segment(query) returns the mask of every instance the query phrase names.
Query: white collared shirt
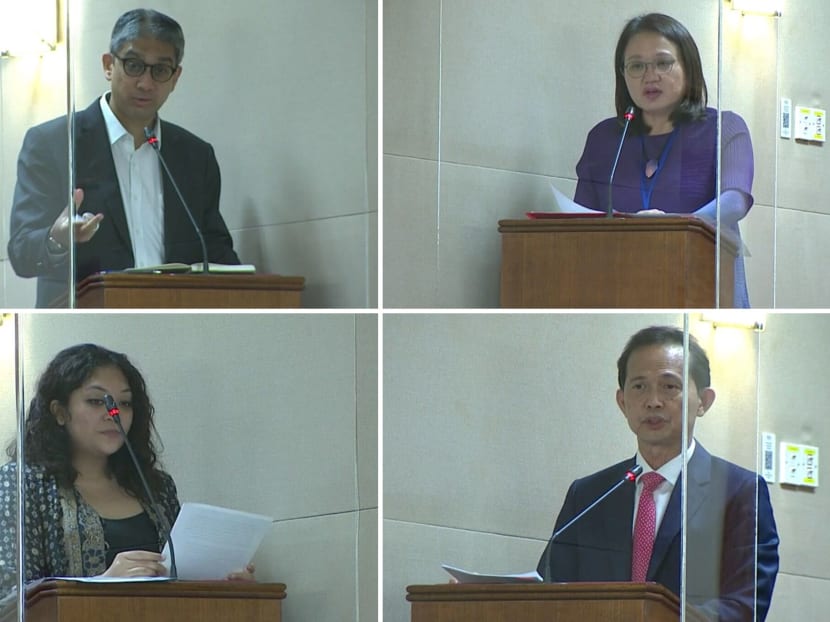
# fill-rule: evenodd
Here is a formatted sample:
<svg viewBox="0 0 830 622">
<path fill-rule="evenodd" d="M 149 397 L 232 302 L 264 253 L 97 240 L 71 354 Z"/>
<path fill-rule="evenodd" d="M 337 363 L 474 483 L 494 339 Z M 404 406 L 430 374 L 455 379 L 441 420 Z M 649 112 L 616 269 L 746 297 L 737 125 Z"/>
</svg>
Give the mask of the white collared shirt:
<svg viewBox="0 0 830 622">
<path fill-rule="evenodd" d="M 122 125 L 109 106 L 106 93 L 99 99 L 108 134 L 129 230 L 136 267 L 145 267 L 165 263 L 164 238 L 164 210 L 162 176 L 157 154 L 153 153 L 153 148 L 145 142 L 136 150 L 132 136 Z M 158 116 L 154 132 L 160 143 L 162 139 Z"/>
<path fill-rule="evenodd" d="M 665 479 L 654 491 L 654 496 L 656 513 L 655 534 L 658 532 L 672 493 L 681 473 L 681 464 L 682 456 L 679 454 L 656 471 Z M 632 533 L 636 519 L 640 496 L 643 489 L 642 474 L 653 471 L 638 450 L 636 458 L 637 463 L 643 467 L 643 472 L 638 478 L 636 483 L 635 504 L 632 525 Z M 687 465 L 696 447 L 696 442 L 693 438 L 685 454 L 685 461 Z"/>
</svg>

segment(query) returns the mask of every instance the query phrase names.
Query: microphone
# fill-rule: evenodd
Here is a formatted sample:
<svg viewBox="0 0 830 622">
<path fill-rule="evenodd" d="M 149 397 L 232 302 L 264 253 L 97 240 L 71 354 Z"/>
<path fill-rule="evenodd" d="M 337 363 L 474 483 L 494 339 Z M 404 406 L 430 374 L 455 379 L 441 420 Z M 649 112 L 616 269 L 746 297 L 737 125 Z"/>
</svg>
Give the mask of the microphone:
<svg viewBox="0 0 830 622">
<path fill-rule="evenodd" d="M 176 193 L 199 239 L 202 249 L 203 267 L 202 274 L 208 274 L 209 270 L 209 265 L 208 254 L 205 240 L 203 235 L 177 184 L 176 183 L 161 153 L 158 139 L 148 127 L 144 127 L 144 133 L 146 140 L 154 149 L 164 170 Z"/>
<path fill-rule="evenodd" d="M 613 215 L 613 199 L 612 194 L 613 182 L 618 162 L 620 157 L 621 151 L 627 132 L 630 123 L 633 119 L 635 110 L 634 106 L 629 106 L 624 114 L 625 123 L 623 129 L 622 136 L 620 140 L 611 172 L 608 184 L 608 203 L 606 217 L 611 219 Z"/>
<path fill-rule="evenodd" d="M 563 532 L 571 526 L 620 487 L 628 482 L 634 483 L 637 477 L 642 473 L 643 469 L 642 465 L 635 465 L 625 473 L 624 477 L 598 498 L 579 513 L 567 523 L 553 533 L 549 541 L 549 546 Z"/>
<path fill-rule="evenodd" d="M 167 542 L 169 546 L 170 554 L 170 577 L 177 580 L 177 571 L 174 548 L 172 538 L 172 529 L 166 517 L 159 507 L 146 480 L 133 449 L 125 432 L 120 420 L 120 411 L 113 397 L 106 393 L 103 397 L 108 414 L 115 422 L 119 430 L 134 464 L 149 500 L 162 526 L 167 530 L 168 534 Z"/>
</svg>

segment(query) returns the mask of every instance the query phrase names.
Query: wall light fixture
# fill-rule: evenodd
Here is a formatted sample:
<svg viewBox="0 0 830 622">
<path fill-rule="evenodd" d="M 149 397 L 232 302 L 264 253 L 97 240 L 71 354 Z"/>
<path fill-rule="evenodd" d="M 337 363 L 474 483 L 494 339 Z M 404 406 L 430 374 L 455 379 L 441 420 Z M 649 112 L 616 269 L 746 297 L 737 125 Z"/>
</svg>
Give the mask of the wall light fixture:
<svg viewBox="0 0 830 622">
<path fill-rule="evenodd" d="M 46 52 L 55 50 L 58 38 L 58 0 L 0 0 L 0 57 L 12 57 L 36 55 L 42 56 Z"/>
<path fill-rule="evenodd" d="M 764 331 L 765 319 L 765 315 L 757 312 L 744 310 L 714 310 L 712 311 L 706 311 L 701 313 L 701 321 L 711 323 L 715 328 L 720 327 L 727 327 L 747 329 L 759 332 Z"/>
<path fill-rule="evenodd" d="M 781 0 L 731 0 L 733 10 L 739 11 L 743 14 L 753 14 L 771 16 L 777 17 L 781 15 Z"/>
</svg>

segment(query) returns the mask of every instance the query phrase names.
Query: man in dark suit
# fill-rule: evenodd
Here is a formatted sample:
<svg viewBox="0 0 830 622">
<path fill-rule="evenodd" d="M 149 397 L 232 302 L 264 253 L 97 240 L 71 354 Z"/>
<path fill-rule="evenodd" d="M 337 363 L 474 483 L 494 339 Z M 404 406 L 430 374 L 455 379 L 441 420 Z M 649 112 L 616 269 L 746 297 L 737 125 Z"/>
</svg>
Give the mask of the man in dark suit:
<svg viewBox="0 0 830 622">
<path fill-rule="evenodd" d="M 681 456 L 683 383 L 683 331 L 673 327 L 650 327 L 632 336 L 618 361 L 617 402 L 638 440 L 638 455 L 572 483 L 556 522 L 556 531 L 623 478 L 636 463 L 645 469 L 635 485 L 625 484 L 561 534 L 554 543 L 549 543 L 539 562 L 538 571 L 548 581 L 629 581 L 636 572 L 633 551 L 638 507 L 646 507 L 642 494 L 653 494 L 653 546 L 650 558 L 643 563 L 644 580 L 661 583 L 679 596 L 684 581 L 681 575 Z M 702 347 L 690 336 L 687 447 L 687 545 L 685 585 L 688 603 L 718 622 L 764 620 L 767 614 L 778 569 L 778 538 L 766 482 L 756 474 L 708 453 L 693 437 L 694 422 L 710 408 L 716 396 L 710 385 L 709 361 Z M 644 477 L 653 470 L 663 477 L 653 493 L 643 492 Z"/>
<path fill-rule="evenodd" d="M 113 30 L 109 53 L 101 56 L 106 79 L 111 82 L 111 91 L 75 116 L 75 187 L 72 210 L 67 206 L 69 185 L 66 116 L 29 129 L 20 152 L 8 247 L 9 257 L 17 275 L 38 278 L 37 306 L 48 306 L 55 298 L 66 294 L 69 277 L 69 227 L 74 227 L 77 281 L 95 272 L 153 265 L 170 262 L 194 263 L 202 260 L 201 244 L 173 188 L 146 139 L 145 127 L 157 136 L 164 156 L 205 238 L 210 262 L 239 264 L 229 232 L 219 212 L 220 174 L 212 146 L 182 128 L 159 119 L 158 112 L 181 76 L 184 39 L 178 22 L 156 11 L 139 9 L 122 14 Z"/>
</svg>

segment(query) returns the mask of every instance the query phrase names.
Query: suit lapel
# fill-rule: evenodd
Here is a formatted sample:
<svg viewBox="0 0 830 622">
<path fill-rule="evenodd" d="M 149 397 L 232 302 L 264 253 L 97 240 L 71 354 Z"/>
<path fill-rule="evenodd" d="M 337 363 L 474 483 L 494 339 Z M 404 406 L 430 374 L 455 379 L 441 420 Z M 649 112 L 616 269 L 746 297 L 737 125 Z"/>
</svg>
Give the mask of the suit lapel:
<svg viewBox="0 0 830 622">
<path fill-rule="evenodd" d="M 647 576 L 650 581 L 656 574 L 673 544 L 680 547 L 681 525 L 681 504 L 682 486 L 680 478 L 678 478 L 655 540 Z M 689 461 L 687 471 L 687 483 L 689 490 L 687 504 L 688 522 L 692 523 L 698 511 L 702 506 L 709 493 L 708 489 L 711 469 L 711 457 L 702 446 L 698 444 L 692 457 Z"/>
<path fill-rule="evenodd" d="M 621 554 L 609 555 L 607 560 L 610 566 L 608 575 L 620 581 L 630 581 L 631 573 L 632 531 L 635 494 L 635 486 L 627 483 L 619 490 L 618 490 L 606 500 L 610 507 L 604 513 L 604 531 L 607 536 L 607 541 Z M 629 470 L 636 463 L 633 461 L 624 467 Z M 624 474 L 620 473 L 618 481 Z"/>
<path fill-rule="evenodd" d="M 91 211 L 102 211 L 128 250 L 132 248 L 126 216 L 105 122 L 100 109 L 99 101 L 95 100 L 87 109 L 77 114 L 76 141 L 76 185 L 81 188 L 93 192 L 98 204 L 89 206 Z M 82 205 L 81 211 L 85 211 Z"/>
<path fill-rule="evenodd" d="M 163 195 L 164 231 L 165 255 L 169 254 L 170 244 L 173 240 L 173 232 L 182 230 L 182 224 L 178 219 L 184 215 L 184 210 L 168 176 L 165 171 L 161 169 Z M 176 148 L 177 138 L 167 122 L 161 121 L 162 126 L 161 135 L 161 152 L 170 170 L 171 175 L 178 180 L 181 176 L 178 167 L 180 159 L 175 155 L 178 153 Z M 185 190 L 180 187 L 181 191 L 185 194 Z M 189 221 L 186 226 L 191 227 Z"/>
</svg>

